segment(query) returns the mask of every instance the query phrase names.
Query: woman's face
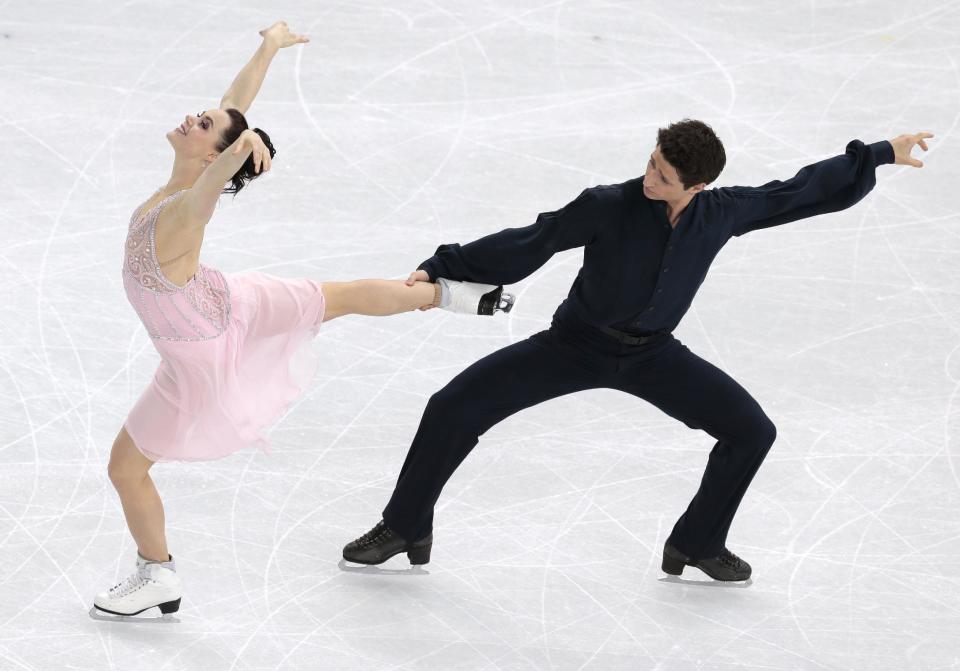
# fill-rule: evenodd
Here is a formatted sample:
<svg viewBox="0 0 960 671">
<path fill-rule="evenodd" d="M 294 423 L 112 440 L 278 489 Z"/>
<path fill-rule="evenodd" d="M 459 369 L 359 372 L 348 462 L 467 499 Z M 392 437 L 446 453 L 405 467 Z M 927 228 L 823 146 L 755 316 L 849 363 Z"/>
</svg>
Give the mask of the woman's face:
<svg viewBox="0 0 960 671">
<path fill-rule="evenodd" d="M 217 109 L 203 111 L 196 115 L 187 115 L 181 125 L 167 133 L 166 136 L 178 156 L 190 159 L 197 159 L 214 160 L 218 154 L 217 147 L 220 141 L 221 133 L 231 124 L 231 119 L 225 111 Z"/>
</svg>

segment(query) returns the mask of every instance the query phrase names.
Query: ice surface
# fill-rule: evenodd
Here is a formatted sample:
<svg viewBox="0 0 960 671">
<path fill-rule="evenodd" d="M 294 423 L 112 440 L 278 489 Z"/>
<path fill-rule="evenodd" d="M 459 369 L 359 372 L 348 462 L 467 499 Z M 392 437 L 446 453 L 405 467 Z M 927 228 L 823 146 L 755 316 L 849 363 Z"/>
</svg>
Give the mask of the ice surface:
<svg viewBox="0 0 960 671">
<path fill-rule="evenodd" d="M 0 348 L 0 604 L 0 666 L 4 669 L 830 669 L 960 669 L 960 301 L 960 215 L 955 204 L 960 90 L 960 6 L 955 2 L 773 2 L 482 2 L 413 0 L 334 3 L 241 0 L 228 3 L 0 2 L 0 282 L 3 288 Z M 580 266 L 581 250 L 566 251 L 512 289 L 519 299 L 511 315 L 473 319 L 436 310 L 383 319 L 349 317 L 325 324 L 315 344 L 324 364 L 314 387 L 274 430 L 274 454 L 246 452 L 212 464 L 158 465 L 152 472 L 165 502 L 168 539 L 186 589 L 175 627 L 97 622 L 86 616 L 95 594 L 132 569 L 135 550 L 105 468 L 112 440 L 159 361 L 120 285 L 122 246 L 129 213 L 169 176 L 172 153 L 163 136 L 186 115 L 213 106 L 258 44 L 257 30 L 281 17 L 313 41 L 280 53 L 249 116 L 279 148 L 272 172 L 221 207 L 207 230 L 202 260 L 214 267 L 334 280 L 405 277 L 438 246 L 529 223 L 590 187 L 640 175 L 659 127 L 687 116 L 710 122 L 726 144 L 729 164 L 716 186 L 790 178 L 802 165 L 841 152 L 851 138 L 870 142 L 924 129 L 936 133 L 922 169 L 884 165 L 873 193 L 850 210 L 735 238 L 722 250 L 676 336 L 746 386 L 778 426 L 778 439 L 742 503 L 728 545 L 754 566 L 754 582 L 744 589 L 672 583 L 659 570 L 661 545 L 698 485 L 713 440 L 623 393 L 601 390 L 560 398 L 516 415 L 490 430 L 446 487 L 437 509 L 433 562 L 416 572 L 399 556 L 379 569 L 341 570 L 340 548 L 379 520 L 429 395 L 479 357 L 544 328 Z"/>
</svg>

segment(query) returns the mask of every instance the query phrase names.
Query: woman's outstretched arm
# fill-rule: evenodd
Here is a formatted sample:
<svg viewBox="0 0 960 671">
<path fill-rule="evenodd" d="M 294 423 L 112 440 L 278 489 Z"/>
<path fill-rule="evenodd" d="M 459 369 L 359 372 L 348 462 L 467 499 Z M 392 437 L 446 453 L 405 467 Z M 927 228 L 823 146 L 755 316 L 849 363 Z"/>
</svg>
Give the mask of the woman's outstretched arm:
<svg viewBox="0 0 960 671">
<path fill-rule="evenodd" d="M 220 105 L 221 109 L 234 108 L 245 114 L 257 95 L 273 57 L 279 49 L 310 41 L 307 37 L 290 32 L 286 22 L 278 21 L 268 28 L 260 31 L 263 41 L 253 56 L 236 77 L 222 99 Z"/>
<path fill-rule="evenodd" d="M 436 306 L 439 302 L 439 285 L 427 282 L 418 282 L 408 285 L 402 280 L 363 279 L 349 282 L 323 282 L 322 287 L 325 300 L 324 322 L 348 314 L 356 314 L 372 316 L 386 316 L 415 310 L 429 306 Z"/>
</svg>

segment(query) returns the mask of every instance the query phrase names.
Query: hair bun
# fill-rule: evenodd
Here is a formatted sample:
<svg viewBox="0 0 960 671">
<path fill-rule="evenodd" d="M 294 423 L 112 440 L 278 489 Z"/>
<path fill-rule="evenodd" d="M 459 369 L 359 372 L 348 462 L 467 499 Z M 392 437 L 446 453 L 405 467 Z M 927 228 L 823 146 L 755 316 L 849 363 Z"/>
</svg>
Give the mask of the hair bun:
<svg viewBox="0 0 960 671">
<path fill-rule="evenodd" d="M 261 139 L 263 141 L 269 152 L 271 159 L 276 155 L 276 151 L 270 139 L 268 134 L 260 128 L 256 127 L 252 129 Z"/>
<path fill-rule="evenodd" d="M 259 128 L 250 128 L 246 119 L 240 111 L 234 108 L 227 108 L 225 111 L 231 119 L 230 126 L 221 133 L 221 142 L 217 146 L 217 150 L 221 152 L 237 140 L 244 131 L 253 130 L 267 148 L 271 159 L 275 156 L 276 151 L 267 133 Z M 252 151 L 244 162 L 230 179 L 230 183 L 223 189 L 224 193 L 236 195 L 250 181 L 260 176 L 261 172 L 257 172 Z"/>
</svg>

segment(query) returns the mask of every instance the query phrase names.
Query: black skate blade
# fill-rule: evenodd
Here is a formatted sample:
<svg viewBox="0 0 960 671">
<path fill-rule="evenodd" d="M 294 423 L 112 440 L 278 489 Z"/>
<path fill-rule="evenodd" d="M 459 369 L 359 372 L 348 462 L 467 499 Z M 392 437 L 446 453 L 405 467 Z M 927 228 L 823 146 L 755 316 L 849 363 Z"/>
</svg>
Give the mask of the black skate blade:
<svg viewBox="0 0 960 671">
<path fill-rule="evenodd" d="M 482 296 L 478 308 L 477 315 L 491 316 L 498 312 L 509 313 L 513 307 L 516 299 L 513 294 L 503 293 L 503 286 L 501 285 Z"/>
<path fill-rule="evenodd" d="M 491 316 L 494 314 L 499 303 L 503 287 L 499 286 L 483 295 L 480 300 L 477 311 L 477 315 Z"/>
<path fill-rule="evenodd" d="M 144 616 L 139 614 L 131 615 L 116 614 L 111 612 L 98 609 L 96 606 L 92 606 L 88 613 L 90 618 L 97 621 L 110 622 L 115 622 L 139 624 L 173 624 L 180 623 L 180 619 L 170 614 L 163 614 L 160 616 Z"/>
</svg>

